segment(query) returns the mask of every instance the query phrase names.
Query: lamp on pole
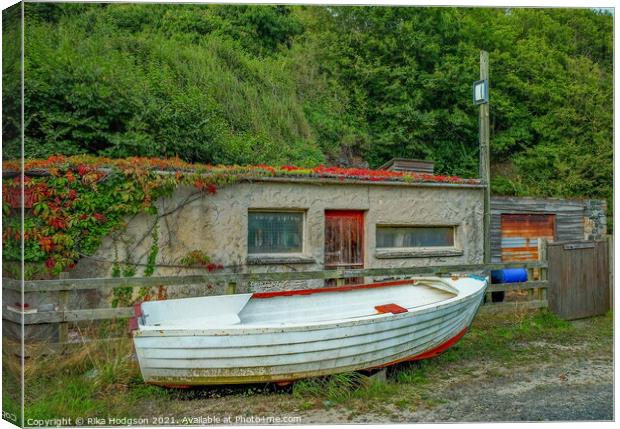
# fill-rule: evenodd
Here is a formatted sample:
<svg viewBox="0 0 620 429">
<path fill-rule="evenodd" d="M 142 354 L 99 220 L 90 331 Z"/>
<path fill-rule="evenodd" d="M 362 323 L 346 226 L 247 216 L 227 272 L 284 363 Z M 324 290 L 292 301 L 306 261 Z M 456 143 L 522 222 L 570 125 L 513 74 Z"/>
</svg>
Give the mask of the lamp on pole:
<svg viewBox="0 0 620 429">
<path fill-rule="evenodd" d="M 485 186 L 484 193 L 484 210 L 483 219 L 484 241 L 484 263 L 491 263 L 490 244 L 490 165 L 489 126 L 489 95 L 488 72 L 489 59 L 488 52 L 484 51 L 480 51 L 480 80 L 473 83 L 473 100 L 474 104 L 479 105 L 479 151 L 480 155 L 479 164 L 479 177 Z"/>
</svg>

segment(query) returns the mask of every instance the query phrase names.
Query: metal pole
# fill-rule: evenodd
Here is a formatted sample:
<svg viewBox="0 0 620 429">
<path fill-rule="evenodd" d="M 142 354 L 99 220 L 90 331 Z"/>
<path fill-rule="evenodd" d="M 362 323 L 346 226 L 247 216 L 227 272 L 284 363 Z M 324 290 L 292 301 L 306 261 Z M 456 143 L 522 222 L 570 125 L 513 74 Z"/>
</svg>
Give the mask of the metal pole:
<svg viewBox="0 0 620 429">
<path fill-rule="evenodd" d="M 479 171 L 480 178 L 485 185 L 484 196 L 484 212 L 483 219 L 484 241 L 484 263 L 491 263 L 490 234 L 491 215 L 490 212 L 490 164 L 489 125 L 489 103 L 480 104 L 479 119 L 479 146 L 480 150 Z M 480 80 L 488 80 L 489 75 L 488 70 L 489 61 L 488 52 L 484 51 L 480 51 Z"/>
</svg>

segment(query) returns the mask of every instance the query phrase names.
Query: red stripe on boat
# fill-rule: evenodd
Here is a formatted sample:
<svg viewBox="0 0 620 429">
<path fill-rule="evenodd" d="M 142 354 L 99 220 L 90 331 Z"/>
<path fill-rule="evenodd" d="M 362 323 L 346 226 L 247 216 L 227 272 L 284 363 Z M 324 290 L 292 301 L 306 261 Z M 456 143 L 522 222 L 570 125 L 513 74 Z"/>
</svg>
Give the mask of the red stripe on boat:
<svg viewBox="0 0 620 429">
<path fill-rule="evenodd" d="M 409 360 L 413 360 L 412 361 L 425 359 L 435 357 L 444 352 L 450 348 L 455 344 L 464 336 L 468 329 L 467 327 L 466 327 L 454 337 L 442 344 L 437 347 L 416 356 L 415 356 Z"/>
<path fill-rule="evenodd" d="M 379 306 L 375 306 L 375 309 L 380 313 L 388 313 L 397 314 L 407 312 L 409 311 L 407 309 L 400 306 L 392 303 L 392 304 L 381 305 Z"/>
<path fill-rule="evenodd" d="M 283 296 L 308 295 L 316 293 L 333 292 L 343 292 L 361 289 L 369 289 L 374 288 L 396 286 L 408 284 L 415 284 L 417 280 L 410 279 L 402 280 L 386 282 L 374 283 L 359 285 L 353 285 L 334 287 L 320 288 L 297 290 L 278 291 L 268 292 L 258 292 L 253 294 L 251 298 L 269 298 Z"/>
<path fill-rule="evenodd" d="M 128 321 L 128 331 L 131 332 L 139 329 L 139 327 L 138 320 L 135 318 L 130 318 Z"/>
<path fill-rule="evenodd" d="M 134 316 L 139 317 L 143 316 L 143 313 L 141 307 L 141 303 L 136 303 L 138 304 L 134 304 L 133 307 Z"/>
<path fill-rule="evenodd" d="M 376 366 L 369 369 L 381 368 L 408 361 L 414 361 L 426 359 L 438 356 L 439 355 L 447 350 L 455 344 L 464 336 L 468 329 L 467 326 L 455 336 L 445 342 L 434 348 L 420 354 L 400 359 L 384 364 Z"/>
</svg>

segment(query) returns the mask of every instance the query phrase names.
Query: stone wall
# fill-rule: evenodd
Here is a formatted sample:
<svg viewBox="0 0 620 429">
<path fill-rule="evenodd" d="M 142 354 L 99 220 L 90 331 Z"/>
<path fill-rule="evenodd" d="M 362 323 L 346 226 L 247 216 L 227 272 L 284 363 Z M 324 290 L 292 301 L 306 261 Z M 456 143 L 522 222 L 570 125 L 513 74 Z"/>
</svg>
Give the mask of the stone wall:
<svg viewBox="0 0 620 429">
<path fill-rule="evenodd" d="M 607 233 L 607 220 L 606 216 L 607 208 L 606 201 L 602 200 L 584 200 L 584 239 L 589 240 L 601 239 L 605 237 Z"/>
<path fill-rule="evenodd" d="M 141 276 L 153 244 L 153 227 L 157 233 L 158 245 L 157 264 L 171 266 L 158 266 L 154 275 L 194 274 L 203 272 L 180 267 L 179 260 L 192 250 L 201 250 L 211 257 L 212 262 L 223 264 L 226 271 L 238 272 L 301 271 L 323 269 L 324 233 L 324 211 L 331 209 L 365 210 L 365 235 L 364 262 L 366 268 L 464 264 L 482 263 L 483 259 L 483 189 L 478 187 L 436 186 L 405 184 L 361 184 L 287 181 L 283 180 L 235 184 L 219 189 L 216 195 L 204 195 L 189 187 L 180 188 L 171 196 L 157 202 L 159 216 L 142 214 L 127 220 L 127 228 L 122 232 L 107 237 L 92 258 L 83 258 L 72 273 L 72 277 L 111 277 L 113 261 L 145 264 L 139 267 L 135 275 Z M 295 209 L 305 211 L 303 255 L 285 263 L 247 264 L 247 241 L 248 213 L 249 209 Z M 405 225 L 455 225 L 456 231 L 454 251 L 447 254 L 441 252 L 413 255 L 378 255 L 375 249 L 375 228 L 376 224 Z M 322 281 L 238 285 L 238 292 L 296 288 L 321 287 Z M 223 285 L 196 285 L 196 294 L 221 293 Z"/>
</svg>

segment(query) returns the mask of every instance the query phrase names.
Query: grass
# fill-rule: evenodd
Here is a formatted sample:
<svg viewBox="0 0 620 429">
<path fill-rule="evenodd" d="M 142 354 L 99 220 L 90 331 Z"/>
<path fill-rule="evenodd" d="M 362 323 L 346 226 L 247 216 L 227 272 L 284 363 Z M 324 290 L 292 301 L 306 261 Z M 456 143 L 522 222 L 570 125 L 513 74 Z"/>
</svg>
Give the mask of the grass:
<svg viewBox="0 0 620 429">
<path fill-rule="evenodd" d="M 21 392 L 21 377 L 19 369 L 19 366 L 11 365 L 12 360 L 7 359 L 3 356 L 2 389 L 2 409 L 5 414 L 4 418 L 15 424 L 20 424 L 21 416 L 21 400 L 20 396 Z"/>
<path fill-rule="evenodd" d="M 75 418 L 86 416 L 107 416 L 112 412 L 127 416 L 137 416 L 141 412 L 133 406 L 138 402 L 149 398 L 160 399 L 168 396 L 168 391 L 144 384 L 133 356 L 133 347 L 129 337 L 120 340 L 85 343 L 77 352 L 63 355 L 43 355 L 32 352 L 32 357 L 27 359 L 24 369 L 25 387 L 25 419 Z M 19 395 L 20 388 L 19 359 L 5 354 L 3 360 L 4 391 L 12 394 L 2 396 L 12 403 L 4 399 L 3 407 L 15 409 L 15 391 Z"/>
<path fill-rule="evenodd" d="M 381 381 L 360 372 L 348 373 L 300 381 L 284 391 L 271 385 L 172 390 L 144 384 L 133 356 L 133 348 L 130 339 L 89 343 L 73 354 L 62 356 L 56 355 L 29 360 L 26 366 L 26 418 L 44 419 L 81 416 L 104 417 L 111 415 L 134 417 L 145 417 L 151 413 L 176 412 L 191 415 L 197 412 L 198 405 L 212 407 L 211 411 L 250 413 L 300 412 L 314 409 L 345 408 L 353 415 L 366 412 L 387 413 L 390 406 L 395 410 L 410 410 L 435 406 L 442 401 L 433 395 L 440 384 L 458 378 L 466 381 L 481 377 L 502 377 L 512 368 L 532 362 L 553 362 L 574 357 L 576 349 L 587 347 L 588 353 L 600 353 L 611 356 L 613 336 L 613 314 L 570 323 L 559 319 L 547 311 L 495 315 L 479 314 L 470 330 L 459 343 L 439 357 L 433 359 L 396 365 L 388 368 L 386 381 Z M 3 391 L 3 410 L 19 414 L 19 377 L 19 369 L 13 356 L 3 357 Z"/>
</svg>

